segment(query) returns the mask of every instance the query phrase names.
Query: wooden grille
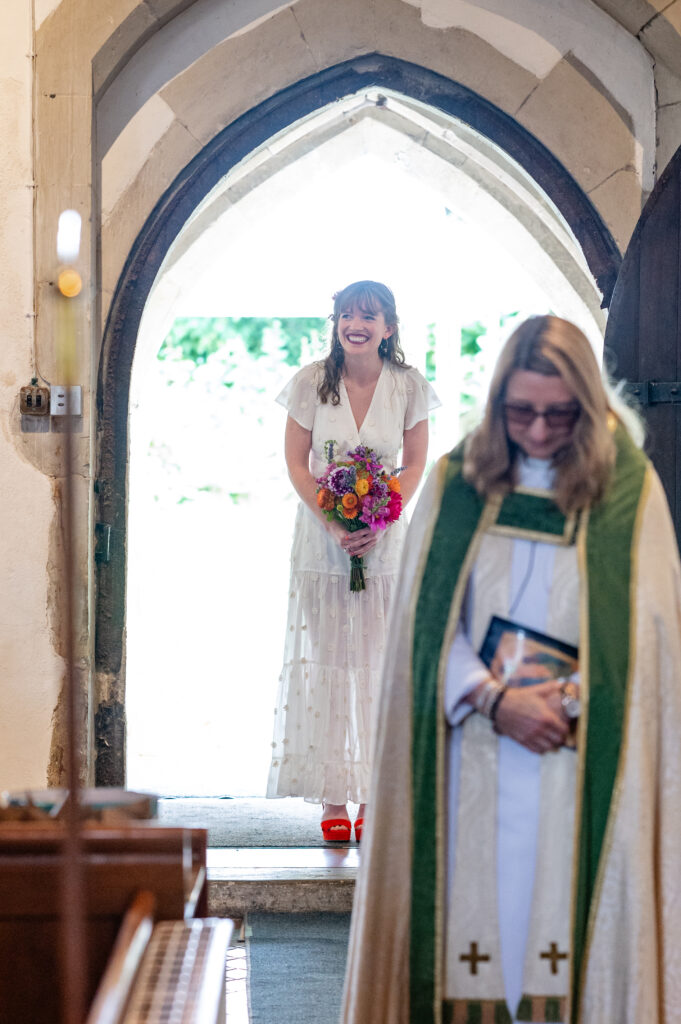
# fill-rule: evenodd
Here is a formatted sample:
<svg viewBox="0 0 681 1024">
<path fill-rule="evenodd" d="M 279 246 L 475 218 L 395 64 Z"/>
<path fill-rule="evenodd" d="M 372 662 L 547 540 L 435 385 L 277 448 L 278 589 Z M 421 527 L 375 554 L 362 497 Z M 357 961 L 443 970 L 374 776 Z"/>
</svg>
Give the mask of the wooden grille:
<svg viewBox="0 0 681 1024">
<path fill-rule="evenodd" d="M 231 933 L 231 922 L 209 919 L 185 921 L 165 921 L 156 925 L 138 974 L 122 1024 L 217 1024 L 225 1021 L 225 961 Z"/>
</svg>

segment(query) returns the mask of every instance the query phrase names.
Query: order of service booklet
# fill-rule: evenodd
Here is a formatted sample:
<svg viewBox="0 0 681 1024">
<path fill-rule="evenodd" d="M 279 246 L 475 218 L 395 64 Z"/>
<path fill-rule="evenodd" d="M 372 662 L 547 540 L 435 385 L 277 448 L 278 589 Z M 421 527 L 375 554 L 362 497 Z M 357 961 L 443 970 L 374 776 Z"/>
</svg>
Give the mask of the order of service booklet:
<svg viewBox="0 0 681 1024">
<path fill-rule="evenodd" d="M 492 616 L 479 656 L 496 679 L 508 686 L 524 687 L 556 679 L 566 680 L 579 670 L 578 648 L 549 636 L 498 616 Z M 576 741 L 576 721 L 573 721 L 564 746 L 574 749 Z"/>
<path fill-rule="evenodd" d="M 578 671 L 578 648 L 509 620 L 493 615 L 480 651 L 480 658 L 498 680 L 513 686 L 526 686 L 554 679 L 567 679 Z"/>
</svg>

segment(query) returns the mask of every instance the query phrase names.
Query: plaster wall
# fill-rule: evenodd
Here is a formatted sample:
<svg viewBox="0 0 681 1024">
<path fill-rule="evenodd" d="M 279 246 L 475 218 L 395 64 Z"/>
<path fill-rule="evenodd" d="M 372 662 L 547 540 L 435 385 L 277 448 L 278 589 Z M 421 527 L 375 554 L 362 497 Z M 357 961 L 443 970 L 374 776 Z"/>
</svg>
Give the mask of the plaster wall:
<svg viewBox="0 0 681 1024">
<path fill-rule="evenodd" d="M 41 785 L 61 778 L 60 699 L 63 671 L 59 610 L 62 537 L 59 513 L 63 442 L 60 432 L 21 432 L 17 389 L 34 374 L 36 354 L 43 376 L 57 382 L 54 240 L 59 212 L 69 206 L 81 211 L 85 228 L 79 266 L 86 285 L 77 312 L 77 349 L 85 412 L 76 433 L 77 533 L 77 662 L 83 695 L 89 698 L 93 643 L 91 620 L 94 580 L 89 542 L 93 523 L 92 485 L 98 470 L 94 457 L 93 402 L 104 313 L 130 247 L 162 191 L 206 142 L 241 113 L 299 78 L 360 54 L 376 51 L 421 65 L 458 80 L 514 116 L 549 147 L 587 191 L 623 249 L 656 173 L 681 142 L 681 17 L 681 0 L 661 6 L 641 0 L 592 3 L 588 24 L 574 40 L 557 30 L 546 5 L 518 0 L 503 5 L 509 32 L 499 32 L 499 3 L 423 0 L 294 0 L 284 6 L 274 0 L 106 0 L 7 0 L 0 4 L 0 194 L 3 354 L 0 370 L 0 493 L 2 497 L 1 561 L 5 586 L 0 604 L 0 788 Z M 112 104 L 118 79 L 129 108 Z M 624 75 L 621 54 L 630 54 Z"/>
<path fill-rule="evenodd" d="M 34 374 L 33 204 L 34 200 L 32 146 L 32 37 L 30 0 L 17 0 L 0 6 L 0 127 L 0 222 L 3 231 L 0 246 L 0 322 L 2 326 L 2 359 L 0 365 L 0 480 L 2 595 L 0 602 L 0 790 L 45 786 L 52 731 L 52 719 L 64 669 L 50 606 L 51 574 L 48 567 L 54 556 L 54 481 L 40 469 L 45 434 L 20 435 L 19 390 Z"/>
</svg>

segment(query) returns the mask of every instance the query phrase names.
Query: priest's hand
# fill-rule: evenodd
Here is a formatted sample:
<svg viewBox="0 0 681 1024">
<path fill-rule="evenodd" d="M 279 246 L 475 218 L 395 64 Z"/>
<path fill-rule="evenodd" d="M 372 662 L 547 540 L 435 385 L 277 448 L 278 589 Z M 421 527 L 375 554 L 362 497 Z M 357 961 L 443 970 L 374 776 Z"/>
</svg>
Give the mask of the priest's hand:
<svg viewBox="0 0 681 1024">
<path fill-rule="evenodd" d="M 498 732 L 515 740 L 533 752 L 542 754 L 559 748 L 564 743 L 569 731 L 569 725 L 560 711 L 560 682 L 553 680 L 527 687 L 509 687 L 501 700 L 496 713 L 496 727 Z"/>
</svg>

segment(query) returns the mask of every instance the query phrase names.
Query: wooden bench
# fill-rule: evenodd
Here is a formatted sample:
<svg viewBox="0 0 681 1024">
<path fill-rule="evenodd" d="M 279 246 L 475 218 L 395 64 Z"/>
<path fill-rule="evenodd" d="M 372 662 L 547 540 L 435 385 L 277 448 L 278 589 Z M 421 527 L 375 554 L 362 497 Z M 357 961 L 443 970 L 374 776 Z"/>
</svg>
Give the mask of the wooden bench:
<svg viewBox="0 0 681 1024">
<path fill-rule="evenodd" d="M 86 828 L 82 832 L 82 858 L 87 950 L 87 1006 L 92 1004 L 124 925 L 129 933 L 132 919 L 125 916 L 135 908 L 133 916 L 152 917 L 156 927 L 159 921 L 189 922 L 207 915 L 206 830 L 166 828 L 150 823 L 123 826 Z M 59 823 L 0 824 L 0 1021 L 58 1024 L 61 1004 L 61 924 L 64 827 Z M 140 948 L 140 931 L 133 929 L 137 935 L 136 948 Z"/>
</svg>

